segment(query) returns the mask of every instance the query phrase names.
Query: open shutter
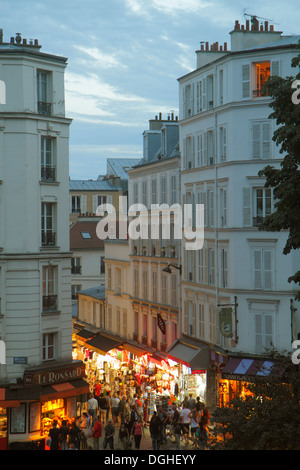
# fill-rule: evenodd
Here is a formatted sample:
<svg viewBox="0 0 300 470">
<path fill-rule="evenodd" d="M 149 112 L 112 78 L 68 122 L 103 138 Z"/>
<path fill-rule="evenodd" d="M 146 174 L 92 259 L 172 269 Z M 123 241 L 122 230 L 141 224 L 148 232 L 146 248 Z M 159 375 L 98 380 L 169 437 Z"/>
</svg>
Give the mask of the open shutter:
<svg viewBox="0 0 300 470">
<path fill-rule="evenodd" d="M 243 188 L 243 225 L 246 226 L 250 226 L 251 224 L 251 202 L 250 197 L 251 191 L 250 193 L 250 188 Z"/>
<path fill-rule="evenodd" d="M 242 98 L 250 98 L 250 65 L 248 64 L 246 64 L 242 66 Z"/>
<path fill-rule="evenodd" d="M 263 337 L 262 318 L 262 314 L 256 314 L 255 317 L 255 346 L 256 352 L 261 352 L 263 348 Z"/>
<path fill-rule="evenodd" d="M 97 210 L 98 204 L 98 197 L 97 195 L 93 195 L 92 202 L 93 200 L 92 204 L 93 202 L 93 212 L 95 215 Z"/>
<path fill-rule="evenodd" d="M 207 106 L 207 84 L 206 79 L 205 77 L 202 81 L 202 109 L 205 110 L 206 110 Z"/>
<path fill-rule="evenodd" d="M 276 60 L 278 61 L 272 61 L 271 64 L 271 76 L 280 76 L 280 61 Z"/>
</svg>

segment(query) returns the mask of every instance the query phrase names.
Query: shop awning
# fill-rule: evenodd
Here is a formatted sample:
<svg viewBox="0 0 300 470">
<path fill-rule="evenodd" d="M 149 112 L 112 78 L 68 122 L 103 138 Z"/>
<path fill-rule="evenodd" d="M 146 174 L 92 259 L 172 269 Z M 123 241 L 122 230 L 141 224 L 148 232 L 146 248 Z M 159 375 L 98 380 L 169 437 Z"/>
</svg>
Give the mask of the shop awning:
<svg viewBox="0 0 300 470">
<path fill-rule="evenodd" d="M 92 338 L 85 342 L 86 346 L 87 347 L 97 351 L 99 353 L 103 355 L 107 355 L 105 354 L 112 349 L 119 348 L 123 343 L 123 341 L 119 338 L 110 337 L 99 333 Z"/>
<path fill-rule="evenodd" d="M 269 375 L 272 371 L 274 364 L 274 362 L 266 360 L 253 359 L 249 358 L 230 358 L 228 362 L 222 371 L 222 378 L 225 378 L 235 380 L 241 380 L 248 381 L 256 377 L 265 377 Z"/>
<path fill-rule="evenodd" d="M 183 340 L 179 340 L 175 345 L 168 350 L 168 357 L 176 362 L 182 363 L 193 370 L 207 370 L 210 365 L 210 351 L 209 347 L 204 345 L 200 347 L 195 346 L 197 345 L 187 343 Z"/>
<path fill-rule="evenodd" d="M 126 350 L 130 352 L 136 356 L 142 356 L 145 354 L 150 354 L 148 353 L 150 352 L 145 349 L 130 343 L 126 342 L 122 344 L 122 349 Z"/>
<path fill-rule="evenodd" d="M 90 339 L 94 337 L 97 333 L 94 332 L 90 330 L 86 329 L 83 329 L 76 333 L 76 337 L 77 335 L 78 339 L 80 339 L 85 341 Z"/>
<path fill-rule="evenodd" d="M 74 396 L 78 396 L 84 394 L 89 393 L 89 384 L 83 379 L 78 379 L 68 382 L 60 383 L 45 387 L 40 387 L 40 401 L 47 401 L 54 400 L 60 398 L 69 398 Z"/>
</svg>

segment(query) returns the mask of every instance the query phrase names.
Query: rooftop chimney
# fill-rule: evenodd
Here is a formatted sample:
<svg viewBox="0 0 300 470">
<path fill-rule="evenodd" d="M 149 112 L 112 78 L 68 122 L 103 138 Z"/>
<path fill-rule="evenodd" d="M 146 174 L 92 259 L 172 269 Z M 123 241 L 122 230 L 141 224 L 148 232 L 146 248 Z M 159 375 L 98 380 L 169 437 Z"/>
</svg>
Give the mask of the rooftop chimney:
<svg viewBox="0 0 300 470">
<path fill-rule="evenodd" d="M 238 20 L 235 21 L 234 29 L 230 32 L 231 38 L 231 50 L 236 51 L 245 49 L 250 48 L 255 48 L 262 45 L 266 44 L 266 45 L 277 41 L 281 39 L 282 31 L 274 31 L 274 26 L 271 24 L 269 29 L 269 22 L 267 21 L 260 25 L 257 17 L 253 16 L 251 19 L 251 28 L 250 25 L 250 21 L 246 19 L 246 25 L 242 28 Z"/>
</svg>

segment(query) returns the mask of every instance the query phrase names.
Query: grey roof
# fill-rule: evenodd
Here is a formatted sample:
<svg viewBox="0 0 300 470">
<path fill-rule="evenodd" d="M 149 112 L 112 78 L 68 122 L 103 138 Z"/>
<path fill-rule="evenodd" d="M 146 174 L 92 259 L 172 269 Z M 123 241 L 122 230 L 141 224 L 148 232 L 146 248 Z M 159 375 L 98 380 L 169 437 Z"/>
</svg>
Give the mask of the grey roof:
<svg viewBox="0 0 300 470">
<path fill-rule="evenodd" d="M 108 176 L 113 173 L 115 176 L 119 176 L 122 179 L 128 179 L 128 175 L 126 169 L 128 169 L 137 164 L 141 161 L 141 158 L 110 158 L 112 159 L 107 159 L 107 174 Z"/>
<path fill-rule="evenodd" d="M 105 300 L 105 285 L 101 285 L 95 287 L 79 291 L 76 293 L 79 294 L 89 296 L 94 298 L 98 300 Z"/>
<path fill-rule="evenodd" d="M 117 191 L 121 190 L 121 187 L 117 187 L 112 185 L 106 180 L 70 180 L 69 183 L 69 189 L 72 190 L 81 191 L 79 190 L 86 191 Z"/>
</svg>

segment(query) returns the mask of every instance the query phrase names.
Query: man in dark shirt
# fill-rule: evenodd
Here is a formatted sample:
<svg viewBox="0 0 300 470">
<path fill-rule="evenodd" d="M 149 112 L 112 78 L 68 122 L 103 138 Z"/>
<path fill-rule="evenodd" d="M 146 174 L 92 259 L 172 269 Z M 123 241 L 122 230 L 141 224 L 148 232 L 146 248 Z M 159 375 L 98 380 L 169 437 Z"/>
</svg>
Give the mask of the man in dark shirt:
<svg viewBox="0 0 300 470">
<path fill-rule="evenodd" d="M 53 421 L 53 426 L 50 430 L 49 432 L 49 436 L 51 439 L 50 451 L 51 450 L 59 450 L 59 438 L 60 430 L 57 426 L 58 424 L 56 420 Z"/>
</svg>

